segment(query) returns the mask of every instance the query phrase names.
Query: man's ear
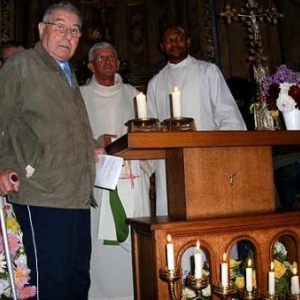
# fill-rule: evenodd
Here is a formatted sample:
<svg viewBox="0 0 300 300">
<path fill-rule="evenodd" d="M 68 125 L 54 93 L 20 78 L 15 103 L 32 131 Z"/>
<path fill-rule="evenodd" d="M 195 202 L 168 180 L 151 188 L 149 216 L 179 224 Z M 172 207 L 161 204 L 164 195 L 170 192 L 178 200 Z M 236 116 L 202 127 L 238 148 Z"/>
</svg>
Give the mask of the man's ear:
<svg viewBox="0 0 300 300">
<path fill-rule="evenodd" d="M 120 67 L 120 60 L 118 58 L 117 63 L 117 73 L 119 71 Z"/>
<path fill-rule="evenodd" d="M 95 71 L 94 66 L 92 62 L 89 62 L 87 65 L 88 69 L 93 73 L 95 73 Z"/>
<path fill-rule="evenodd" d="M 46 26 L 46 24 L 42 22 L 41 21 L 38 25 L 39 37 L 41 40 Z"/>
</svg>

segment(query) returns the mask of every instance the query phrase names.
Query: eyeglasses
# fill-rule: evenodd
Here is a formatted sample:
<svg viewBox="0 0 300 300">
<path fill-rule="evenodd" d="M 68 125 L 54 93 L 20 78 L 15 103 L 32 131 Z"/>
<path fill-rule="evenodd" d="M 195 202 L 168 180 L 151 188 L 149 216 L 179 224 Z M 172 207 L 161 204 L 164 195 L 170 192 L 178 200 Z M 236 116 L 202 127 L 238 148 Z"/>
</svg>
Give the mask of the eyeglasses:
<svg viewBox="0 0 300 300">
<path fill-rule="evenodd" d="M 69 28 L 69 27 L 61 23 L 56 23 L 46 22 L 43 24 L 52 25 L 53 25 L 55 30 L 61 33 L 65 33 L 70 32 L 70 34 L 73 36 L 71 37 L 80 38 L 82 34 L 82 33 L 80 28 L 76 27 Z"/>
<path fill-rule="evenodd" d="M 105 62 L 109 62 L 113 63 L 117 61 L 117 57 L 115 56 L 100 56 L 91 61 L 94 62 L 96 62 L 94 61 L 101 63 Z"/>
</svg>

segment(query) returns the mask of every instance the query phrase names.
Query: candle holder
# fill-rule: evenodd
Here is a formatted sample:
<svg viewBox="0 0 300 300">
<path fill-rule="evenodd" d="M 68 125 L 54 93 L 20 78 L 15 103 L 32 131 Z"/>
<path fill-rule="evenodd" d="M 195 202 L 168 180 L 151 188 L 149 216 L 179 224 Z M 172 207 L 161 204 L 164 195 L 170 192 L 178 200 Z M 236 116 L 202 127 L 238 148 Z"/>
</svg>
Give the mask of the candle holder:
<svg viewBox="0 0 300 300">
<path fill-rule="evenodd" d="M 195 122 L 193 118 L 183 117 L 179 117 L 181 118 L 173 118 L 165 119 L 165 120 L 161 122 L 162 130 L 165 131 L 195 131 L 196 129 Z"/>
<path fill-rule="evenodd" d="M 126 122 L 125 125 L 128 126 L 128 131 L 130 132 L 134 132 L 138 131 L 143 132 L 156 131 L 160 131 L 160 129 L 159 120 L 154 118 L 136 118 L 138 119 L 133 119 Z"/>
<path fill-rule="evenodd" d="M 202 292 L 202 290 L 206 288 L 207 287 L 209 283 L 208 278 L 208 276 L 204 275 L 202 275 L 202 277 L 198 279 L 197 279 L 192 275 L 190 275 L 186 277 L 185 282 L 186 286 L 193 290 L 196 294 L 196 297 L 192 298 L 193 300 L 196 299 L 203 299 Z"/>
<path fill-rule="evenodd" d="M 217 295 L 220 299 L 230 299 L 237 293 L 238 289 L 238 287 L 234 284 L 230 284 L 226 286 L 222 286 L 221 283 L 217 283 L 219 284 L 214 284 L 212 288 L 212 292 Z"/>
<path fill-rule="evenodd" d="M 176 267 L 172 270 L 170 270 L 166 267 L 163 267 L 165 268 L 159 270 L 159 275 L 162 280 L 168 283 L 170 295 L 172 300 L 177 300 L 175 292 L 175 282 L 179 280 L 182 276 L 181 272 L 181 268 Z"/>
<path fill-rule="evenodd" d="M 261 299 L 261 294 L 258 290 L 248 291 L 245 289 L 243 289 L 239 291 L 239 295 L 241 299 Z"/>
<path fill-rule="evenodd" d="M 268 300 L 266 299 L 273 300 L 279 300 L 280 298 L 280 297 L 279 293 L 274 293 L 276 294 L 271 295 L 267 292 L 263 294 L 262 295 L 262 299 Z"/>
</svg>

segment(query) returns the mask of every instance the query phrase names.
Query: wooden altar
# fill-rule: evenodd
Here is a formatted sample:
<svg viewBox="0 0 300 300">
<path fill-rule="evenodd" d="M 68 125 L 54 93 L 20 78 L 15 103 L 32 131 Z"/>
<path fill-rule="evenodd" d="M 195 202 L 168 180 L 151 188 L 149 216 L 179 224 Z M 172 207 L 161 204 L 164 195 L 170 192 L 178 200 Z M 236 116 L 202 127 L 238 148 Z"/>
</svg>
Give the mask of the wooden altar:
<svg viewBox="0 0 300 300">
<path fill-rule="evenodd" d="M 288 236 L 294 246 L 289 249 L 290 258 L 299 263 L 300 239 L 300 212 L 280 213 L 275 212 L 275 201 L 273 179 L 272 154 L 274 147 L 278 150 L 300 144 L 300 131 L 258 131 L 240 132 L 235 131 L 199 132 L 135 132 L 129 133 L 107 147 L 107 153 L 121 156 L 127 159 L 165 159 L 166 163 L 169 214 L 167 218 L 141 219 L 128 219 L 132 230 L 133 252 L 133 260 L 136 300 L 163 300 L 170 299 L 167 284 L 159 278 L 159 269 L 166 265 L 165 248 L 167 234 L 171 234 L 174 244 L 176 261 L 179 266 L 183 254 L 186 249 L 195 245 L 195 241 L 199 238 L 201 246 L 208 253 L 211 276 L 210 283 L 215 283 L 220 279 L 219 268 L 224 251 L 229 255 L 233 245 L 242 240 L 250 241 L 254 245 L 256 257 L 255 263 L 258 281 L 258 288 L 263 291 L 267 290 L 267 274 L 272 258 L 272 246 L 278 238 Z"/>
</svg>

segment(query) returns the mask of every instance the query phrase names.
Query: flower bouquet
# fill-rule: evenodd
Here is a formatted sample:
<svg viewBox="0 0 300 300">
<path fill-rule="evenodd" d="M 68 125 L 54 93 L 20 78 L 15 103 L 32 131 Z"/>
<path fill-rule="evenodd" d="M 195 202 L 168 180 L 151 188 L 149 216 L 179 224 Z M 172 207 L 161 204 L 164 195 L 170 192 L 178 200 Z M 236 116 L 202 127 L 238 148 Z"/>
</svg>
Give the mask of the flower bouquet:
<svg viewBox="0 0 300 300">
<path fill-rule="evenodd" d="M 293 264 L 289 263 L 287 256 L 287 251 L 285 247 L 281 242 L 277 241 L 276 241 L 273 252 L 274 254 L 274 265 L 275 277 L 275 281 L 276 293 L 277 291 L 280 295 L 281 300 L 282 299 L 286 299 L 287 295 L 290 290 L 290 282 L 292 275 L 292 269 L 297 266 L 295 261 Z"/>
<path fill-rule="evenodd" d="M 6 223 L 8 240 L 10 251 L 12 263 L 14 271 L 14 277 L 17 295 L 18 299 L 27 299 L 33 297 L 36 293 L 36 287 L 28 285 L 30 277 L 29 278 L 30 271 L 27 266 L 27 259 L 24 248 L 22 240 L 22 232 L 18 223 L 15 215 L 10 204 L 6 204 L 4 210 L 6 217 Z M 2 235 L 0 233 L 0 299 L 11 299 L 12 294 L 6 260 L 4 252 L 3 239 Z"/>
<path fill-rule="evenodd" d="M 245 277 L 246 267 L 248 266 L 248 262 L 249 260 L 253 261 L 255 260 L 253 251 L 251 248 L 244 260 L 239 260 L 231 258 L 230 261 L 230 281 L 237 286 L 239 290 L 241 290 L 245 288 Z M 257 289 L 256 274 L 255 268 L 253 268 L 252 275 L 252 284 L 254 289 Z"/>
<path fill-rule="evenodd" d="M 274 260 L 275 282 L 275 286 L 276 292 L 280 295 L 280 299 L 287 299 L 287 296 L 290 290 L 290 284 L 292 273 L 293 268 L 297 267 L 296 262 L 291 263 L 288 261 L 286 248 L 282 242 L 276 241 L 273 250 Z M 231 282 L 235 283 L 239 289 L 243 289 L 245 286 L 245 269 L 249 258 L 254 260 L 254 254 L 252 249 L 250 249 L 247 257 L 243 260 L 230 259 L 230 276 Z M 256 288 L 257 284 L 256 279 L 255 270 L 253 270 L 253 275 L 252 279 L 253 287 Z"/>
<path fill-rule="evenodd" d="M 283 114 L 287 129 L 293 129 L 298 129 L 296 124 L 296 128 L 292 125 L 289 125 L 288 121 L 291 119 L 291 115 L 299 115 L 299 127 L 300 125 L 300 72 L 296 72 L 288 69 L 286 65 L 281 65 L 276 71 L 273 75 L 267 76 L 263 79 L 262 83 L 263 89 L 263 96 L 265 97 L 268 110 L 270 111 L 273 118 L 279 117 L 279 112 L 280 110 Z"/>
</svg>

